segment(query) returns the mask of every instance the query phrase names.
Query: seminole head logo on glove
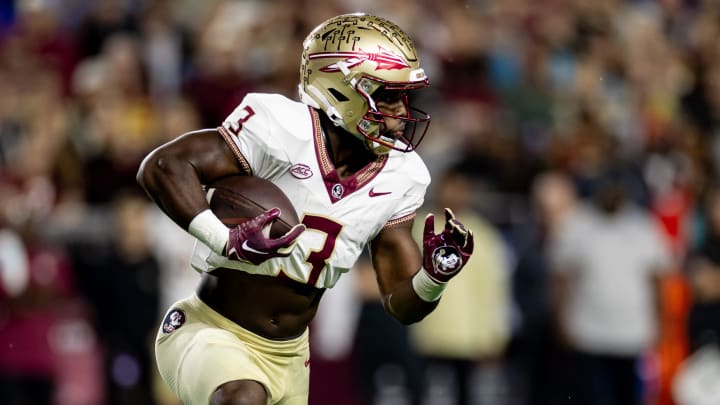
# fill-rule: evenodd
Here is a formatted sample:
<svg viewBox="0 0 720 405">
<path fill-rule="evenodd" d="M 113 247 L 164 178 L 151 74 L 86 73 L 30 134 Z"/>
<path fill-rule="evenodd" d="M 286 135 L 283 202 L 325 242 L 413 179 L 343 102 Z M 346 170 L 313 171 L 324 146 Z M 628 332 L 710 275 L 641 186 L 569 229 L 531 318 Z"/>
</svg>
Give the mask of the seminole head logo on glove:
<svg viewBox="0 0 720 405">
<path fill-rule="evenodd" d="M 442 246 L 435 249 L 432 255 L 433 259 L 433 266 L 438 273 L 446 275 L 451 275 L 459 270 L 463 266 L 463 261 L 456 248 L 449 246 Z"/>
</svg>

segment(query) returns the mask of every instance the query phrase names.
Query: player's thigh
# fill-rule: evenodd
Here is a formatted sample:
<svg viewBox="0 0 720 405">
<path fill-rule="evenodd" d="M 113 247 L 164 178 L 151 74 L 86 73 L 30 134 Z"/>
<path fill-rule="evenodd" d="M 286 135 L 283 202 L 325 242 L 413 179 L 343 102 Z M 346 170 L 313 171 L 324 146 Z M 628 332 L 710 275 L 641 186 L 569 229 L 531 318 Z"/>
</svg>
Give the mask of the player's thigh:
<svg viewBox="0 0 720 405">
<path fill-rule="evenodd" d="M 190 404 L 206 404 L 219 387 L 230 381 L 248 380 L 259 386 L 263 394 L 268 383 L 267 377 L 243 342 L 229 332 L 215 328 L 179 329 L 168 341 L 160 341 L 156 347 L 157 355 L 161 373 L 168 384 L 183 402 Z"/>
<path fill-rule="evenodd" d="M 258 382 L 250 380 L 237 380 L 224 383 L 217 388 L 213 393 L 210 399 L 210 405 L 267 405 L 267 395 L 263 386 Z"/>
</svg>

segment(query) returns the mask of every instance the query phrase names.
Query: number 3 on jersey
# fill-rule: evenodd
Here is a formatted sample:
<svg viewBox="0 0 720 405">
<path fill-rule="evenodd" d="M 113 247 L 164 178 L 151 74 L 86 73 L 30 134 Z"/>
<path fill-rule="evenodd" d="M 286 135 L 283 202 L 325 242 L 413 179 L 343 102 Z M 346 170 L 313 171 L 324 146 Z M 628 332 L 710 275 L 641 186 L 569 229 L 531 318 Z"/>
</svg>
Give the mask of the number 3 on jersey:
<svg viewBox="0 0 720 405">
<path fill-rule="evenodd" d="M 254 111 L 250 106 L 246 106 L 239 112 L 239 116 L 236 122 L 231 122 L 228 129 L 233 135 L 237 136 L 242 129 L 244 123 L 253 116 L 256 115 Z"/>
<path fill-rule="evenodd" d="M 344 226 L 328 218 L 309 214 L 305 214 L 301 222 L 306 226 L 308 230 L 316 230 L 325 234 L 324 242 L 318 250 L 313 249 L 305 259 L 311 266 L 311 271 L 307 280 L 307 284 L 311 286 L 315 286 L 321 272 L 325 267 L 334 250 L 337 238 Z"/>
</svg>

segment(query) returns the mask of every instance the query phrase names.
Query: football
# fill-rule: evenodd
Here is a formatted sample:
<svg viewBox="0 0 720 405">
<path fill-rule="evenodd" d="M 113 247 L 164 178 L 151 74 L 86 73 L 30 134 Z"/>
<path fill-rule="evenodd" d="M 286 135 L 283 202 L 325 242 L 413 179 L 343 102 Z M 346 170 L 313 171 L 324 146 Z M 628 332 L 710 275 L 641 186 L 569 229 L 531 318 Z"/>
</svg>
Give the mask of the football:
<svg viewBox="0 0 720 405">
<path fill-rule="evenodd" d="M 267 210 L 276 207 L 281 209 L 281 215 L 273 223 L 270 229 L 270 237 L 275 238 L 282 236 L 295 225 L 299 223 L 296 211 L 288 198 L 280 188 L 268 180 L 254 176 L 235 175 L 222 178 L 208 186 L 209 204 L 212 211 L 225 225 L 233 226 L 253 218 Z"/>
</svg>

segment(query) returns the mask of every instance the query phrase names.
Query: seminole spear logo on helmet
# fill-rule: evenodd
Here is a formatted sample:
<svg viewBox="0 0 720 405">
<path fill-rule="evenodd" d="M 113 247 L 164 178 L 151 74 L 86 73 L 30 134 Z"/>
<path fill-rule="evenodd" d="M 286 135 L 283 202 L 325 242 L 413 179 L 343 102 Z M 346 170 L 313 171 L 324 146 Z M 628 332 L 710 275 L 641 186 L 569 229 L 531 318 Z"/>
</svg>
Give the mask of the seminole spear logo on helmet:
<svg viewBox="0 0 720 405">
<path fill-rule="evenodd" d="M 352 68 L 366 61 L 374 62 L 376 65 L 375 70 L 389 70 L 409 68 L 410 66 L 403 57 L 392 51 L 384 48 L 378 45 L 378 52 L 373 53 L 362 50 L 357 51 L 337 52 L 325 52 L 310 54 L 308 59 L 339 58 L 345 58 L 344 63 L 347 68 Z M 335 63 L 319 68 L 323 72 L 337 72 L 341 70 L 337 63 Z"/>
</svg>

